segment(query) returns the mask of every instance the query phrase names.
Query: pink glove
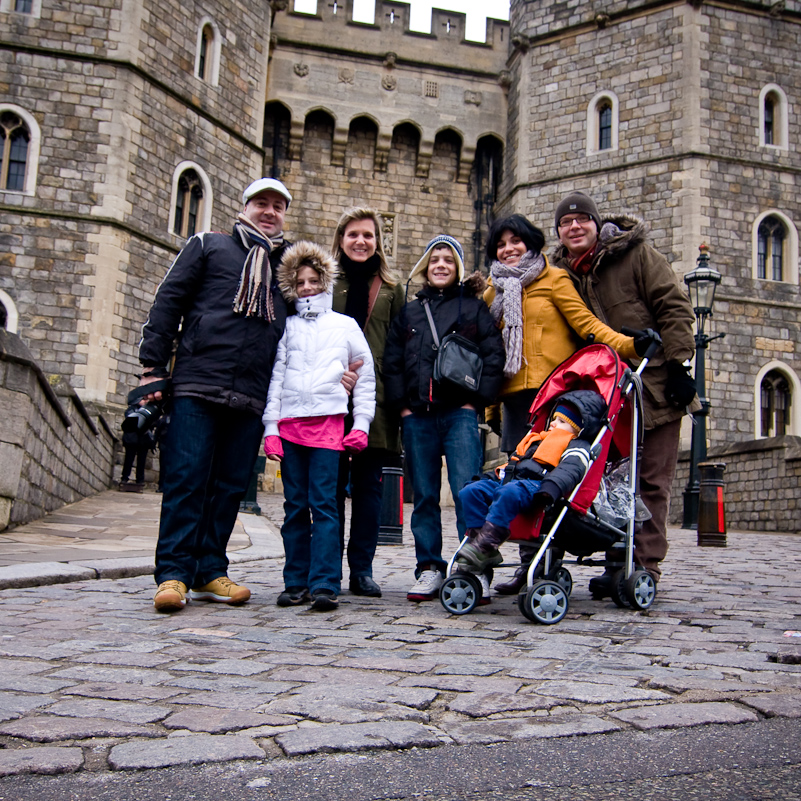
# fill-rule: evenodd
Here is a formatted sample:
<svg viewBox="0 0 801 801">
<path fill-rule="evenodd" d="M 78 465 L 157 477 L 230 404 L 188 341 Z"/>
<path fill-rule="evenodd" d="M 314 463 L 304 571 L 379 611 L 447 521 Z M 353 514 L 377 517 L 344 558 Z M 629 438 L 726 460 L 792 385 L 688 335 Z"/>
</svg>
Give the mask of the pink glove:
<svg viewBox="0 0 801 801">
<path fill-rule="evenodd" d="M 275 435 L 265 436 L 264 447 L 264 451 L 267 457 L 275 461 L 279 461 L 284 457 L 283 448 L 280 437 Z"/>
<path fill-rule="evenodd" d="M 350 452 L 359 452 L 365 449 L 368 443 L 368 435 L 364 431 L 353 429 L 343 440 L 343 444 L 346 450 Z"/>
</svg>

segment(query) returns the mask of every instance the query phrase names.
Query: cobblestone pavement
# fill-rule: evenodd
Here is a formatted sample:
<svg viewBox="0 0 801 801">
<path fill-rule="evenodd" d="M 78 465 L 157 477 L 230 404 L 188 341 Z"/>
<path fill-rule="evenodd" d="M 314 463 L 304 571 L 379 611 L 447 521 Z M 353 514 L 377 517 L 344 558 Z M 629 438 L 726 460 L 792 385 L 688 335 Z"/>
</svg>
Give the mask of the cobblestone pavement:
<svg viewBox="0 0 801 801">
<path fill-rule="evenodd" d="M 801 718 L 801 610 L 801 536 L 730 533 L 728 548 L 698 548 L 694 532 L 671 531 L 671 551 L 655 605 L 645 613 L 591 600 L 586 581 L 598 570 L 572 565 L 575 584 L 568 616 L 556 626 L 536 626 L 520 616 L 515 598 L 494 597 L 492 603 L 460 618 L 447 614 L 438 601 L 412 605 L 404 596 L 413 579 L 413 546 L 407 531 L 403 547 L 380 546 L 374 572 L 385 593 L 379 600 L 343 594 L 337 611 L 326 613 L 274 605 L 282 584 L 275 528 L 281 518 L 281 498 L 260 495 L 265 517 L 242 525 L 260 533 L 249 560 L 232 566 L 231 575 L 253 589 L 253 599 L 241 608 L 194 602 L 175 615 L 159 615 L 152 609 L 153 577 L 98 578 L 97 566 L 77 581 L 0 590 L 0 776 L 24 773 L 102 772 L 236 760 L 270 760 L 316 753 L 491 743 L 611 732 L 743 723 L 773 717 Z M 156 501 L 144 499 L 141 520 Z"/>
</svg>

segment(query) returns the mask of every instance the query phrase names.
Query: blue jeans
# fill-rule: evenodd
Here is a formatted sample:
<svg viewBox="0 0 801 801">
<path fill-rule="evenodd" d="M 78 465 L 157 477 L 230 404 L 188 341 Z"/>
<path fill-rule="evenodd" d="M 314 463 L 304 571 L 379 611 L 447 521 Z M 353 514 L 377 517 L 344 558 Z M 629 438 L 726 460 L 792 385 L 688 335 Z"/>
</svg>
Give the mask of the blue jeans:
<svg viewBox="0 0 801 801">
<path fill-rule="evenodd" d="M 386 451 L 374 448 L 367 448 L 362 452 L 351 454 L 344 453 L 340 457 L 337 497 L 339 520 L 340 556 L 345 552 L 345 500 L 347 487 L 350 483 L 351 507 L 351 518 L 347 552 L 347 559 L 351 578 L 363 576 L 372 577 L 372 565 L 378 541 L 382 498 L 382 474 Z"/>
<path fill-rule="evenodd" d="M 442 530 L 440 502 L 442 456 L 445 456 L 449 484 L 454 498 L 459 538 L 463 538 L 466 527 L 459 492 L 469 480 L 481 471 L 482 455 L 477 413 L 470 409 L 458 408 L 426 414 L 414 413 L 402 418 L 403 445 L 411 475 L 414 495 L 414 508 L 411 518 L 411 527 L 415 542 L 418 577 L 422 566 L 432 565 L 444 573 L 447 563 L 442 557 Z"/>
<path fill-rule="evenodd" d="M 161 453 L 164 464 L 163 493 L 155 574 L 156 584 L 176 578 L 190 587 L 198 587 L 227 574 L 228 562 L 226 548 L 243 498 L 250 481 L 263 431 L 263 425 L 257 414 L 191 397 L 174 398 L 171 419 Z"/>
<path fill-rule="evenodd" d="M 460 495 L 467 528 L 481 528 L 485 522 L 504 528 L 509 528 L 511 521 L 521 512 L 532 508 L 534 504 L 534 497 L 540 488 L 541 482 L 537 480 L 515 480 L 503 485 L 491 479 L 484 479 L 467 485 L 461 490 Z"/>
<path fill-rule="evenodd" d="M 284 509 L 285 519 L 281 530 L 286 559 L 283 575 L 285 587 L 307 587 L 313 592 L 319 589 L 327 589 L 339 594 L 341 583 L 341 555 L 339 545 L 339 516 L 337 510 L 336 494 L 340 452 L 327 449 L 302 446 L 282 439 L 284 454 L 281 467 L 285 498 Z"/>
</svg>

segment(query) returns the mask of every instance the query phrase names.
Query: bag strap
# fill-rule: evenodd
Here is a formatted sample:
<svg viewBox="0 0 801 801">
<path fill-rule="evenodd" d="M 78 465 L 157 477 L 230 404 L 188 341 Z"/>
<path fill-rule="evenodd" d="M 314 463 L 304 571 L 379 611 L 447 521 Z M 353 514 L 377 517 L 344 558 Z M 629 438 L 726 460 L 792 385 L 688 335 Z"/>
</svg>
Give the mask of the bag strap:
<svg viewBox="0 0 801 801">
<path fill-rule="evenodd" d="M 383 282 L 379 274 L 376 274 L 373 279 L 370 290 L 368 300 L 368 308 L 365 323 L 363 327 L 363 331 L 366 331 L 367 327 Z"/>
<path fill-rule="evenodd" d="M 429 307 L 429 302 L 427 298 L 421 301 L 427 316 L 433 337 L 434 341 L 434 349 L 438 350 L 440 345 L 440 341 L 436 330 L 432 314 Z"/>
</svg>

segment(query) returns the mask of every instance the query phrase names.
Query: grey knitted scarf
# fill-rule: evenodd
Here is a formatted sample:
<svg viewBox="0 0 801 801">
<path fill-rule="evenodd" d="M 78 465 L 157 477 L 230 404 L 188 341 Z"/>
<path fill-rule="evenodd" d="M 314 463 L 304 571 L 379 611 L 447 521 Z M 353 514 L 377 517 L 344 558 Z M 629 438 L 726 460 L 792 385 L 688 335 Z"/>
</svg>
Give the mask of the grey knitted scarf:
<svg viewBox="0 0 801 801">
<path fill-rule="evenodd" d="M 498 323 L 503 322 L 504 326 L 502 334 L 506 355 L 504 374 L 505 378 L 512 378 L 522 367 L 523 320 L 522 301 L 523 289 L 530 284 L 538 277 L 545 267 L 545 259 L 542 253 L 536 254 L 527 250 L 516 266 L 505 265 L 498 261 L 492 263 L 490 273 L 496 294 L 490 308 L 494 320 Z"/>
</svg>

